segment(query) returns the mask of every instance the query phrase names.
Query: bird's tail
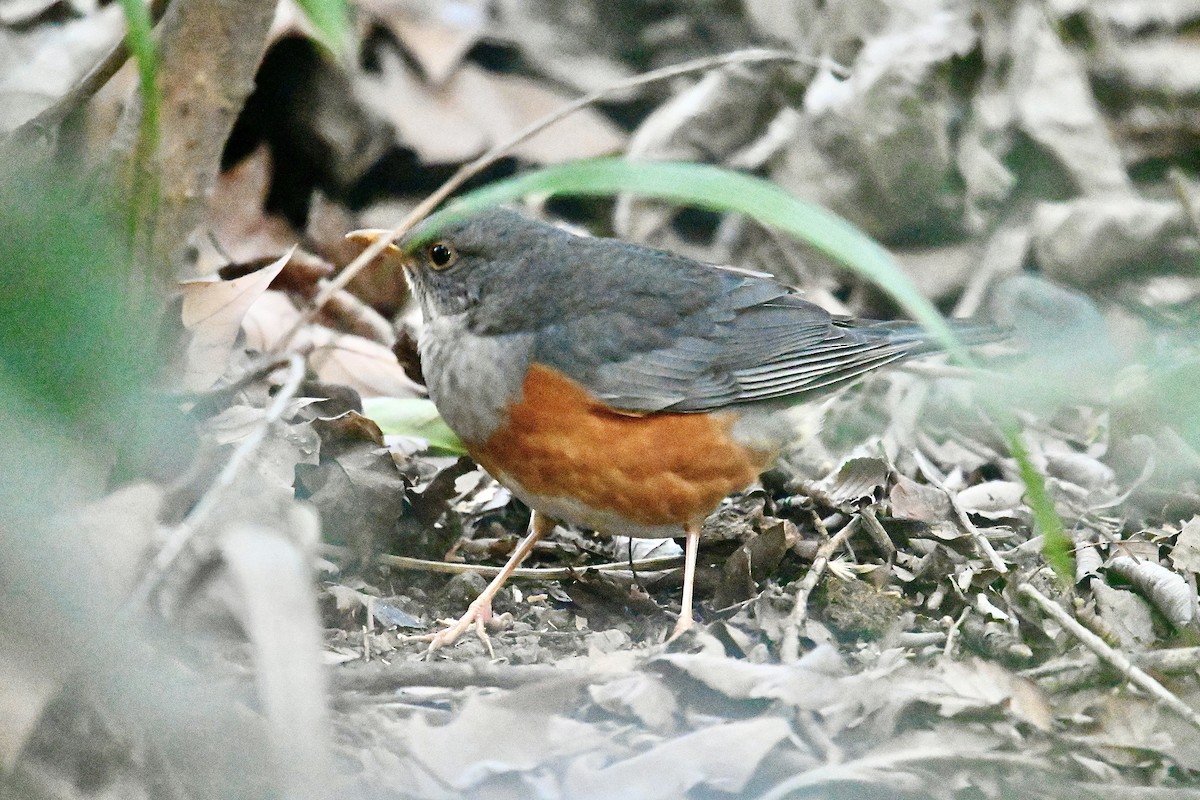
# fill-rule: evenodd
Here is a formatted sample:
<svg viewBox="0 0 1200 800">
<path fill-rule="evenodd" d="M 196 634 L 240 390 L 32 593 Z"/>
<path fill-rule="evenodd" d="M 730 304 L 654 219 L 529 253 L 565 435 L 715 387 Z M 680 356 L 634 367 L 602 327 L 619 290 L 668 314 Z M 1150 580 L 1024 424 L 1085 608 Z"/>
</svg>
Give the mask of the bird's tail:
<svg viewBox="0 0 1200 800">
<path fill-rule="evenodd" d="M 916 323 L 910 321 L 858 322 L 855 327 L 859 333 L 884 338 L 890 342 L 903 347 L 907 356 L 913 356 L 945 350 L 945 346 L 938 337 Z M 985 321 L 966 318 L 947 320 L 950 330 L 964 346 L 976 346 L 1003 341 L 1012 337 L 1011 329 Z"/>
</svg>

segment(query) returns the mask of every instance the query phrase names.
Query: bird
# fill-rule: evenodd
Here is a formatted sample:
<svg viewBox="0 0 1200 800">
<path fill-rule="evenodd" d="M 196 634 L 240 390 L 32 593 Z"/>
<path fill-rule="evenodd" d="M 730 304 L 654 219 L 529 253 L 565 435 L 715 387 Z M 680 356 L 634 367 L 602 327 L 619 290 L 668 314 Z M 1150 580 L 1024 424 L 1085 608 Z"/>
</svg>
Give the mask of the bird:
<svg viewBox="0 0 1200 800">
<path fill-rule="evenodd" d="M 500 571 L 460 618 L 427 638 L 430 653 L 448 645 L 472 627 L 491 651 L 484 626 L 496 593 L 539 541 L 561 522 L 612 535 L 686 539 L 681 611 L 669 639 L 676 639 L 693 626 L 694 575 L 702 521 L 727 497 L 752 485 L 794 434 L 785 412 L 794 405 L 847 386 L 873 370 L 940 348 L 937 340 L 912 323 L 863 320 L 836 316 L 765 273 L 711 264 L 617 239 L 586 236 L 495 206 L 469 215 L 435 215 L 385 250 L 385 257 L 399 259 L 424 318 L 417 347 L 429 396 L 472 458 L 532 510 L 528 532 Z M 962 321 L 957 328 L 973 341 L 994 338 L 988 325 Z M 369 242 L 381 232 L 362 231 L 350 235 Z"/>
</svg>

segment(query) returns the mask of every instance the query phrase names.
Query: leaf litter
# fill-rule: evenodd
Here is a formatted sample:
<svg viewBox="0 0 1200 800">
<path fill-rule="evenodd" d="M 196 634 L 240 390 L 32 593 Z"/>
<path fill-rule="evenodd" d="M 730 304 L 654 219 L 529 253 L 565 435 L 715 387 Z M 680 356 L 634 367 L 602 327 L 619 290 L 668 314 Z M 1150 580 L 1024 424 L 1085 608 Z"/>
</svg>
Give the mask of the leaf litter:
<svg viewBox="0 0 1200 800">
<path fill-rule="evenodd" d="M 187 313 L 189 387 L 202 401 L 235 386 L 223 408 L 194 420 L 212 464 L 266 426 L 245 478 L 213 520 L 196 564 L 221 565 L 205 592 L 183 579 L 162 592 L 193 626 L 233 616 L 255 643 L 263 701 L 302 744 L 291 761 L 318 760 L 329 737 L 349 797 L 793 797 L 800 796 L 1027 797 L 1196 796 L 1200 773 L 1197 731 L 1018 591 L 1033 586 L 1194 710 L 1200 706 L 1195 638 L 1200 542 L 1200 444 L 1194 419 L 1159 412 L 1175 394 L 1188 400 L 1186 373 L 1162 373 L 1147 351 L 1186 365 L 1196 360 L 1194 329 L 1163 326 L 1162 314 L 1195 311 L 1195 237 L 1183 207 L 1157 184 L 1133 183 L 1130 171 L 1173 156 L 1163 143 L 1196 136 L 1195 92 L 1163 61 L 1195 54 L 1176 30 L 1196 20 L 1191 4 L 1105 4 L 1085 12 L 1074 4 L 885 4 L 879 16 L 782 0 L 746 3 L 745 16 L 709 8 L 710 36 L 739 45 L 776 15 L 787 21 L 771 34 L 810 48 L 817 30 L 830 66 L 816 72 L 730 70 L 633 99 L 658 110 L 633 122 L 627 148 L 645 158 L 692 156 L 757 171 L 850 217 L 900 251 L 958 262 L 991 246 L 997 274 L 1030 264 L 1065 288 L 1026 275 L 1000 305 L 1028 335 L 1032 368 L 1016 366 L 1010 353 L 989 357 L 990 384 L 903 370 L 879 376 L 824 405 L 821 425 L 746 495 L 730 499 L 709 521 L 697 576 L 703 626 L 684 642 L 664 648 L 680 579 L 679 565 L 639 569 L 630 543 L 570 530 L 538 551 L 530 566 L 569 567 L 575 579 L 515 581 L 496 601 L 493 664 L 473 638 L 428 663 L 414 635 L 461 611 L 483 581 L 377 565 L 377 552 L 462 565 L 502 560 L 528 513 L 470 463 L 386 438 L 362 413 L 361 397 L 420 398 L 384 336 L 347 334 L 347 317 L 305 326 L 297 340 L 314 378 L 273 421 L 265 410 L 285 382 L 275 371 L 239 389 L 235 376 L 296 322 L 304 296 L 275 283 L 294 224 L 265 209 L 267 175 L 227 171 L 217 195 L 216 240 L 244 247 L 237 260 L 277 259 L 271 268 L 202 288 L 219 313 Z M 563 96 L 561 86 L 592 88 L 636 71 L 626 52 L 578 31 L 605 27 L 600 3 L 580 3 L 568 27 L 557 10 L 507 2 L 463 20 L 395 13 L 385 68 L 354 83 L 391 126 L 387 148 L 409 148 L 423 166 L 467 160 Z M 697 253 L 745 253 L 744 266 L 789 273 L 859 314 L 880 313 L 882 301 L 797 245 L 745 224 L 723 227 L 698 240 L 679 213 L 621 200 L 614 223 L 625 235 Z M 1001 390 L 1018 410 L 1025 439 L 1077 549 L 1077 584 L 1061 587 L 1046 570 L 1018 471 L 998 429 L 978 411 L 981 396 Z M 130 530 L 163 540 L 213 478 L 211 468 L 165 494 L 157 486 L 129 512 Z M 537 164 L 621 147 L 626 136 L 600 112 L 588 112 L 575 135 L 518 154 Z M 319 677 L 303 670 L 318 627 L 306 593 L 316 508 L 322 521 L 321 602 L 332 711 L 324 718 Z M 696 19 L 667 5 L 662 18 L 634 37 L 639 47 L 694 54 L 703 49 Z M 398 200 L 344 209 L 313 203 L 307 233 L 321 231 L 321 215 L 393 219 Z M 469 54 L 482 43 L 510 48 L 525 64 L 522 76 L 483 70 Z M 1150 273 L 1167 282 L 1135 306 L 1097 291 L 1116 281 L 1145 286 Z M 797 612 L 796 588 L 831 541 L 823 574 Z M 1107 53 L 1061 34 L 1081 23 L 1117 48 Z M 116 493 L 89 510 L 96 526 L 131 495 Z M 970 292 L 971 270 L 959 268 L 941 297 Z M 305 240 L 321 259 L 337 250 L 330 236 Z M 126 554 L 108 572 L 133 575 L 138 555 Z M 213 659 L 239 661 L 227 633 Z M 330 402 L 332 383 L 353 387 L 348 402 Z M 800 648 L 794 663 L 780 660 L 789 637 Z M 1095 86 L 1127 86 L 1121 104 Z M 1002 222 L 1011 240 L 983 236 Z M 479 114 L 492 97 L 503 114 Z M 287 574 L 272 584 L 266 561 Z"/>
</svg>

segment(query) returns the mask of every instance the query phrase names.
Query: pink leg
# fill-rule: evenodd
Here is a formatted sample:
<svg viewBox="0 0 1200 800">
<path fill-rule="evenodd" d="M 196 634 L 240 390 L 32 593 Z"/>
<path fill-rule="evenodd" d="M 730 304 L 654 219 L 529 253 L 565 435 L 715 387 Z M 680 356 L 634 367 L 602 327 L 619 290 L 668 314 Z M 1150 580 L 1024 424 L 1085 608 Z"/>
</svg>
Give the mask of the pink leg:
<svg viewBox="0 0 1200 800">
<path fill-rule="evenodd" d="M 426 637 L 430 643 L 427 652 L 433 652 L 454 642 L 460 635 L 473 626 L 477 635 L 487 648 L 490 655 L 495 656 L 483 624 L 490 616 L 492 599 L 514 571 L 525 559 L 538 541 L 555 527 L 556 521 L 534 510 L 532 514 L 528 534 L 518 545 L 500 572 L 470 605 L 464 615 L 444 630 Z"/>
<path fill-rule="evenodd" d="M 680 613 L 675 626 L 667 642 L 673 641 L 694 626 L 692 611 L 695 572 L 700 532 L 699 524 L 690 523 L 685 528 L 686 538 L 683 592 Z"/>
</svg>

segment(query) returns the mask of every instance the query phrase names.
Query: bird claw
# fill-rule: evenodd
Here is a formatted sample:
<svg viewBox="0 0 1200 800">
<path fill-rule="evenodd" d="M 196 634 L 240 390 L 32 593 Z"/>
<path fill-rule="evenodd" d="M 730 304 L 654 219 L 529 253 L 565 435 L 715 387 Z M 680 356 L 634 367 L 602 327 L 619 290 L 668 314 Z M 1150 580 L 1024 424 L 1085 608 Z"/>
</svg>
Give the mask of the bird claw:
<svg viewBox="0 0 1200 800">
<path fill-rule="evenodd" d="M 420 637 L 420 640 L 429 642 L 426 653 L 430 654 L 454 642 L 469 629 L 474 627 L 477 636 L 483 644 L 492 659 L 495 655 L 489 637 L 485 629 L 486 622 L 492 615 L 490 602 L 485 604 L 472 603 L 464 614 L 458 620 L 440 620 L 439 623 L 448 625 L 443 630 Z"/>
</svg>

